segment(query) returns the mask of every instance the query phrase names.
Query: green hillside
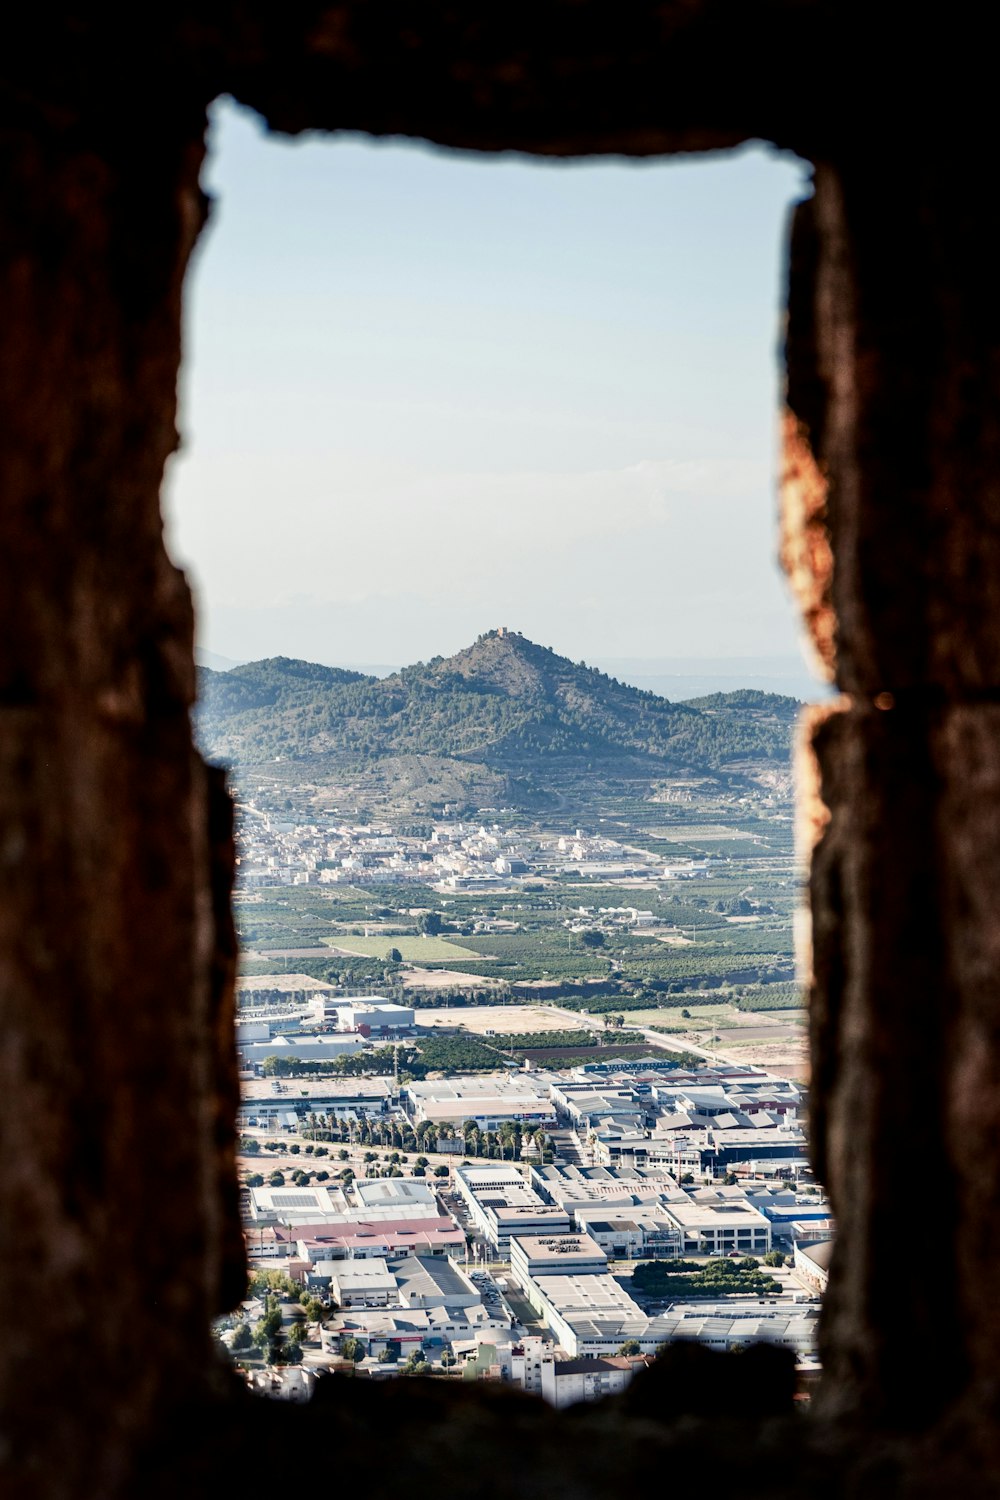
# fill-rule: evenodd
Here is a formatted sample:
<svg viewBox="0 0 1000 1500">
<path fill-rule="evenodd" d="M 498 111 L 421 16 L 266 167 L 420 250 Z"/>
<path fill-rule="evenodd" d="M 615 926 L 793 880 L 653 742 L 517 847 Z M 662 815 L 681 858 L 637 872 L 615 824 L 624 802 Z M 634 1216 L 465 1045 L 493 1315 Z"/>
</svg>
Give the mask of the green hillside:
<svg viewBox="0 0 1000 1500">
<path fill-rule="evenodd" d="M 335 756 L 362 763 L 430 754 L 480 764 L 500 771 L 557 761 L 609 768 L 626 762 L 647 768 L 650 774 L 679 770 L 716 771 L 735 761 L 787 762 L 795 701 L 761 694 L 719 695 L 701 705 L 677 704 L 625 684 L 515 634 L 490 632 L 456 655 L 417 664 L 383 680 L 279 657 L 225 672 L 202 671 L 198 724 L 201 741 L 211 756 L 246 766 L 271 760 Z M 768 702 L 725 702 L 731 696 Z"/>
</svg>

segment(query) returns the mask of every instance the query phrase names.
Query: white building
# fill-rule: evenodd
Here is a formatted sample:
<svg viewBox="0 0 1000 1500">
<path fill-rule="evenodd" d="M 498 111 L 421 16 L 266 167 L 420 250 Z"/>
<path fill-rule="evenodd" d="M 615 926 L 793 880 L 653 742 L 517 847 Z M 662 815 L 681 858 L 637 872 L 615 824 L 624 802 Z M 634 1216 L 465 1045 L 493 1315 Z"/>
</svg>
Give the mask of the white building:
<svg viewBox="0 0 1000 1500">
<path fill-rule="evenodd" d="M 655 1354 L 668 1335 L 668 1331 L 660 1318 L 648 1318 L 614 1276 L 604 1272 L 572 1275 L 547 1275 L 530 1278 L 525 1291 L 530 1303 L 545 1321 L 557 1343 L 571 1355 L 615 1355 L 624 1341 L 635 1339 L 642 1354 Z"/>
<path fill-rule="evenodd" d="M 434 1215 L 438 1212 L 437 1201 L 433 1188 L 421 1179 L 399 1177 L 395 1178 L 355 1178 L 350 1185 L 350 1195 L 356 1202 L 362 1217 L 372 1218 L 371 1210 L 383 1211 L 393 1217 L 398 1217 L 401 1205 L 408 1210 L 417 1207 Z"/>
<path fill-rule="evenodd" d="M 414 1027 L 414 1010 L 385 1000 L 377 999 L 354 1001 L 338 1008 L 337 1024 L 342 1031 L 355 1031 L 366 1027 L 374 1037 L 409 1032 Z"/>
<path fill-rule="evenodd" d="M 501 1073 L 410 1083 L 403 1089 L 403 1100 L 408 1112 L 416 1124 L 425 1119 L 460 1127 L 467 1120 L 473 1120 L 481 1130 L 497 1130 L 505 1121 L 518 1122 L 529 1128 L 550 1128 L 556 1124 L 556 1111 L 547 1084 L 541 1084 L 529 1075 Z"/>
<path fill-rule="evenodd" d="M 344 1200 L 338 1189 L 330 1189 L 318 1183 L 311 1183 L 303 1187 L 290 1184 L 274 1187 L 265 1185 L 249 1188 L 251 1215 L 255 1221 L 265 1222 L 278 1220 L 291 1224 L 324 1223 L 337 1218 L 344 1210 Z"/>
<path fill-rule="evenodd" d="M 805 1241 L 794 1243 L 793 1262 L 795 1268 L 814 1290 L 820 1295 L 826 1291 L 834 1243 L 831 1238 L 820 1242 Z"/>
<path fill-rule="evenodd" d="M 537 1236 L 525 1235 L 513 1236 L 510 1242 L 511 1273 L 516 1282 L 528 1293 L 532 1279 L 540 1276 L 597 1274 L 607 1271 L 607 1256 L 601 1247 L 589 1234 L 570 1234 Z"/>
<path fill-rule="evenodd" d="M 572 1227 L 565 1211 L 545 1204 L 514 1167 L 463 1167 L 455 1169 L 455 1183 L 459 1193 L 468 1206 L 474 1225 L 502 1258 L 507 1256 L 512 1235 L 525 1236 L 568 1233 Z"/>
<path fill-rule="evenodd" d="M 771 1225 L 765 1215 L 745 1201 L 701 1203 L 690 1199 L 685 1203 L 670 1201 L 663 1206 L 663 1213 L 676 1226 L 680 1236 L 679 1253 L 683 1256 L 688 1254 L 722 1256 L 735 1252 L 759 1257 L 771 1250 Z"/>
<path fill-rule="evenodd" d="M 379 1308 L 399 1304 L 400 1300 L 396 1277 L 383 1258 L 337 1262 L 332 1271 L 330 1282 L 331 1299 L 342 1309 L 359 1308 Z"/>
<path fill-rule="evenodd" d="M 348 1036 L 320 1035 L 303 1037 L 297 1036 L 292 1037 L 279 1035 L 268 1040 L 238 1044 L 238 1051 L 245 1062 L 255 1065 L 262 1065 L 270 1056 L 286 1061 L 333 1061 L 340 1057 L 353 1054 L 364 1050 L 365 1042 L 360 1036 Z"/>
<path fill-rule="evenodd" d="M 648 1356 L 604 1356 L 555 1361 L 547 1372 L 548 1378 L 542 1388 L 542 1395 L 553 1405 L 562 1408 L 620 1393 L 626 1388 L 636 1373 L 647 1367 Z"/>
<path fill-rule="evenodd" d="M 407 1308 L 431 1309 L 445 1307 L 452 1310 L 482 1307 L 482 1298 L 480 1292 L 454 1259 L 447 1257 L 433 1257 L 413 1255 L 393 1263 L 400 1304 Z"/>
</svg>

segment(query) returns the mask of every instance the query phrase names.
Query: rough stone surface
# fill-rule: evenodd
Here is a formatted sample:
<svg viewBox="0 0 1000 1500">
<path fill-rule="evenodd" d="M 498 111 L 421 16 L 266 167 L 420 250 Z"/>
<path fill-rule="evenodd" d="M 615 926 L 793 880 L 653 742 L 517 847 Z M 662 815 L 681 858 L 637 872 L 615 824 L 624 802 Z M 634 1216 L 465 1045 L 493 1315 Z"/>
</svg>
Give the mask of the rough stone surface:
<svg viewBox="0 0 1000 1500">
<path fill-rule="evenodd" d="M 21 8 L 7 22 L 0 72 L 0 553 L 7 571 L 0 604 L 0 1265 L 7 1294 L 0 1362 L 0 1487 L 20 1500 L 211 1494 L 239 1483 L 329 1482 L 332 1451 L 388 1454 L 367 1490 L 424 1497 L 459 1482 L 486 1496 L 616 1497 L 632 1487 L 723 1485 L 745 1496 L 993 1494 L 1000 1317 L 990 1303 L 998 1198 L 1000 714 L 1000 347 L 988 14 L 960 4 L 925 28 L 884 10 L 820 0 L 675 0 L 610 7 L 595 0 L 250 4 Z M 845 696 L 811 723 L 802 809 L 811 869 L 815 1150 L 841 1225 L 823 1337 L 827 1371 L 817 1415 L 799 1421 L 781 1401 L 781 1369 L 677 1352 L 622 1399 L 559 1415 L 531 1400 L 414 1382 L 395 1389 L 337 1380 L 305 1411 L 252 1401 L 213 1365 L 208 1319 L 238 1297 L 243 1275 L 233 1164 L 231 815 L 222 782 L 191 749 L 192 623 L 188 589 L 164 552 L 157 494 L 174 433 L 183 272 L 205 214 L 198 183 L 206 105 L 228 90 L 277 128 L 401 133 L 467 149 L 647 155 L 770 140 L 816 163 L 816 197 L 797 211 L 791 243 L 783 554 L 819 653 Z M 949 110 L 932 82 L 962 69 L 963 98 Z"/>
</svg>

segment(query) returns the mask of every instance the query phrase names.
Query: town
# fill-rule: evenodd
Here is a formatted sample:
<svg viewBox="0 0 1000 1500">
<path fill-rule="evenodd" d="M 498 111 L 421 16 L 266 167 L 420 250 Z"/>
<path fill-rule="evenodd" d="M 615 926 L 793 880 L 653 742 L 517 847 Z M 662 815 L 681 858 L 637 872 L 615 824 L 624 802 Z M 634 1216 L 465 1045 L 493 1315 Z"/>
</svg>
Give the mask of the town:
<svg viewBox="0 0 1000 1500">
<path fill-rule="evenodd" d="M 251 1280 L 248 1298 L 216 1331 L 253 1388 L 295 1400 L 332 1372 L 377 1379 L 413 1374 L 514 1384 L 561 1407 L 619 1390 L 666 1344 L 681 1338 L 732 1351 L 762 1339 L 793 1351 L 804 1391 L 818 1372 L 816 1328 L 834 1231 L 827 1202 L 810 1169 L 805 1133 L 808 1075 L 790 939 L 797 884 L 787 828 L 787 785 L 754 793 L 666 788 L 656 831 L 610 807 L 594 826 L 563 828 L 499 807 L 403 827 L 382 816 L 360 824 L 285 797 L 279 780 L 241 797 L 238 915 L 244 946 L 236 1033 L 242 1080 L 239 1159 Z"/>
</svg>

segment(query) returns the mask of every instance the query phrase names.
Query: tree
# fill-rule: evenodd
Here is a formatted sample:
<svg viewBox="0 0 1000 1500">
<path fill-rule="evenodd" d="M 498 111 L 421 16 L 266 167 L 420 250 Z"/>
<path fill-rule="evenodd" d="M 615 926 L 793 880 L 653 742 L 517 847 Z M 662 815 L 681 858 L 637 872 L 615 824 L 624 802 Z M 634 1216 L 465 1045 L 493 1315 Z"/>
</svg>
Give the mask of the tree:
<svg viewBox="0 0 1000 1500">
<path fill-rule="evenodd" d="M 245 1322 L 240 1322 L 235 1329 L 231 1343 L 231 1348 L 233 1352 L 245 1351 L 253 1347 L 253 1337 L 250 1329 Z"/>
<path fill-rule="evenodd" d="M 636 1339 L 631 1338 L 624 1341 L 617 1351 L 619 1356 L 630 1357 L 641 1354 L 641 1345 Z"/>
<path fill-rule="evenodd" d="M 395 963 L 399 963 L 402 962 L 402 954 L 398 947 L 393 946 L 389 950 L 387 956 L 388 961 Z"/>
<path fill-rule="evenodd" d="M 580 941 L 583 946 L 590 949 L 599 949 L 604 947 L 606 942 L 605 934 L 598 929 L 586 929 L 580 933 Z"/>
<path fill-rule="evenodd" d="M 771 1250 L 764 1255 L 764 1264 L 770 1267 L 782 1267 L 785 1263 L 785 1257 L 782 1252 L 775 1250 Z"/>
<path fill-rule="evenodd" d="M 686 1185 L 693 1184 L 695 1179 L 693 1174 L 689 1172 L 682 1174 L 679 1180 L 682 1185 Z"/>
<path fill-rule="evenodd" d="M 349 1152 L 345 1149 L 340 1149 L 337 1154 L 338 1159 L 341 1161 L 349 1161 Z"/>
<path fill-rule="evenodd" d="M 437 1178 L 443 1178 L 448 1176 L 449 1172 L 449 1168 L 445 1165 L 438 1165 L 433 1170 L 433 1175 Z"/>
<path fill-rule="evenodd" d="M 377 1357 L 378 1362 L 383 1364 L 387 1363 L 394 1362 L 396 1357 L 387 1344 L 380 1352 Z"/>
<path fill-rule="evenodd" d="M 439 934 L 443 928 L 443 923 L 441 917 L 437 912 L 431 911 L 425 913 L 419 918 L 418 927 L 421 933 L 431 936 Z"/>
<path fill-rule="evenodd" d="M 305 1324 L 300 1321 L 296 1321 L 288 1329 L 288 1339 L 299 1344 L 307 1337 L 307 1330 Z"/>
<path fill-rule="evenodd" d="M 268 1180 L 271 1187 L 282 1187 L 285 1183 L 285 1178 L 283 1173 L 279 1170 L 275 1170 L 270 1175 Z"/>
<path fill-rule="evenodd" d="M 366 1347 L 362 1341 L 356 1337 L 350 1335 L 341 1339 L 340 1348 L 341 1355 L 348 1360 L 355 1364 L 364 1360 L 367 1353 Z"/>
</svg>

